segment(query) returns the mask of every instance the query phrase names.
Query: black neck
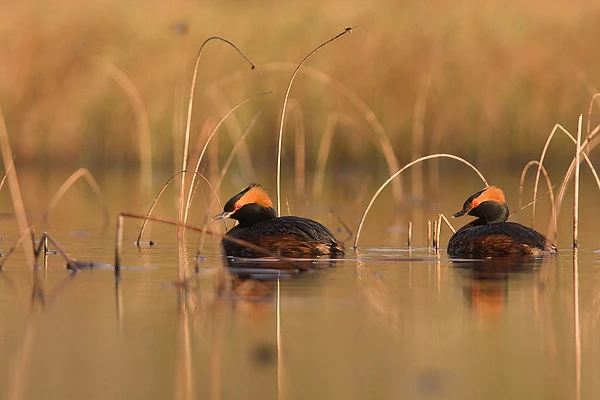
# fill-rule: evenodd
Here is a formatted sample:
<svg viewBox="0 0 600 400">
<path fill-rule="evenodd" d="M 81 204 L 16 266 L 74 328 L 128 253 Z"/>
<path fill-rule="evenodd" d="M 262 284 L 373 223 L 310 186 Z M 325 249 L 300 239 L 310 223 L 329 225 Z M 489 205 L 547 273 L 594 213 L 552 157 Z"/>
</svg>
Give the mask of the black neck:
<svg viewBox="0 0 600 400">
<path fill-rule="evenodd" d="M 477 207 L 472 209 L 468 214 L 474 216 L 478 217 L 482 222 L 480 223 L 491 224 L 504 222 L 508 219 L 509 211 L 508 207 L 505 203 L 494 201 L 484 201 Z"/>
<path fill-rule="evenodd" d="M 270 207 L 266 207 L 259 205 L 255 203 L 245 205 L 235 212 L 231 217 L 239 221 L 239 227 L 250 227 L 257 223 L 265 221 L 271 219 L 275 218 L 276 214 L 274 209 Z"/>
</svg>

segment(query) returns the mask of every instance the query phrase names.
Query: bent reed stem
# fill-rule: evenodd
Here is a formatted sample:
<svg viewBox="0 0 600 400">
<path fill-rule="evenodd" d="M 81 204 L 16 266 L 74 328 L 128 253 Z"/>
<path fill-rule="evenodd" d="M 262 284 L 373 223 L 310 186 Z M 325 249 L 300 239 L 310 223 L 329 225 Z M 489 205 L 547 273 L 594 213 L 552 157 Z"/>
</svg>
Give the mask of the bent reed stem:
<svg viewBox="0 0 600 400">
<path fill-rule="evenodd" d="M 321 44 L 314 49 L 308 54 L 304 58 L 298 65 L 294 71 L 287 88 L 283 103 L 279 128 L 278 146 L 277 155 L 277 215 L 279 216 L 281 212 L 281 164 L 282 142 L 284 124 L 288 100 L 292 85 L 298 72 L 302 66 L 313 54 L 326 45 L 334 41 L 347 33 L 352 33 L 352 28 L 345 28 L 344 31 L 338 34 L 332 38 Z"/>
<path fill-rule="evenodd" d="M 460 157 L 450 154 L 445 154 L 435 154 L 421 157 L 418 159 L 411 162 L 390 176 L 378 189 L 371 199 L 363 214 L 359 223 L 353 247 L 356 249 L 358 247 L 358 243 L 363 225 L 367 215 L 374 202 L 383 189 L 395 178 L 408 168 L 423 161 L 436 158 L 448 158 L 456 160 L 466 165 L 476 172 L 485 185 L 489 186 L 488 182 L 477 168 L 467 161 Z"/>
</svg>

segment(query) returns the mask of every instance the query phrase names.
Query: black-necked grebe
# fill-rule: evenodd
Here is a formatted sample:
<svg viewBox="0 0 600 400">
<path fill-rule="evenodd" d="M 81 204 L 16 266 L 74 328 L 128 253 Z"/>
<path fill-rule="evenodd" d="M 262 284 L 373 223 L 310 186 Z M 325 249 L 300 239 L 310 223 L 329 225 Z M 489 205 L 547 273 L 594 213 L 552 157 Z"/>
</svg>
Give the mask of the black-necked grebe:
<svg viewBox="0 0 600 400">
<path fill-rule="evenodd" d="M 465 201 L 462 210 L 454 214 L 453 218 L 468 214 L 478 218 L 460 228 L 449 240 L 447 251 L 451 257 L 477 257 L 523 255 L 538 256 L 556 254 L 558 250 L 546 237 L 533 229 L 514 222 L 507 222 L 509 211 L 502 190 L 496 187 L 492 186 L 475 193 Z"/>
<path fill-rule="evenodd" d="M 271 200 L 264 189 L 260 185 L 251 184 L 232 198 L 225 204 L 223 212 L 217 215 L 214 219 L 233 218 L 239 223 L 228 231 L 227 235 L 246 241 L 278 255 L 285 257 L 300 257 L 309 258 L 321 256 L 335 256 L 344 254 L 344 245 L 336 239 L 326 227 L 316 221 L 296 216 L 287 216 L 277 217 Z M 226 255 L 236 257 L 262 257 L 264 254 L 234 242 L 223 239 L 222 244 Z"/>
</svg>

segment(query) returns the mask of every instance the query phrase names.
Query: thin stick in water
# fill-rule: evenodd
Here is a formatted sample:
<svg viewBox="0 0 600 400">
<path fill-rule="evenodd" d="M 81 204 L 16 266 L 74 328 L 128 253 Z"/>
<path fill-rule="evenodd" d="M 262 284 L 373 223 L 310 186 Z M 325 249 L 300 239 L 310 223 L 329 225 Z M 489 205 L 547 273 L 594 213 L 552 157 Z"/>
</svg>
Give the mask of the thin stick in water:
<svg viewBox="0 0 600 400">
<path fill-rule="evenodd" d="M 432 227 L 431 220 L 428 220 L 427 223 L 427 248 L 429 252 L 431 249 L 431 242 L 432 236 L 431 238 L 432 231 Z"/>
<path fill-rule="evenodd" d="M 115 264 L 114 266 L 115 278 L 117 281 L 120 279 L 121 263 L 122 244 L 123 238 L 123 215 L 118 215 L 117 219 L 116 230 L 115 256 Z"/>
</svg>

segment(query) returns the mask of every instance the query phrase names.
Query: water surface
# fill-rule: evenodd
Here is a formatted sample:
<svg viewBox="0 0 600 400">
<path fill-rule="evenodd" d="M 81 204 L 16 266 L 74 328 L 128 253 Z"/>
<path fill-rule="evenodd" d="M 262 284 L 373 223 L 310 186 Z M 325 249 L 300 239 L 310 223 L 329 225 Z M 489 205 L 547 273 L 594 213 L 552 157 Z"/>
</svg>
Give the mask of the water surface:
<svg viewBox="0 0 600 400">
<path fill-rule="evenodd" d="M 0 274 L 0 385 L 2 398 L 46 398 L 69 399 L 91 398 L 322 399 L 467 399 L 564 399 L 593 398 L 600 388 L 596 375 L 600 361 L 598 310 L 599 256 L 595 251 L 596 226 L 582 220 L 582 247 L 575 259 L 569 246 L 569 227 L 561 220 L 558 258 L 508 270 L 501 265 L 479 268 L 450 262 L 443 249 L 438 254 L 428 249 L 425 237 L 426 220 L 457 211 L 466 197 L 479 188 L 471 181 L 441 199 L 398 209 L 388 194 L 379 199 L 363 230 L 358 256 L 349 250 L 347 258 L 328 267 L 280 280 L 237 282 L 232 293 L 220 294 L 218 239 L 207 238 L 198 275 L 194 271 L 198 234 L 189 231 L 186 246 L 178 249 L 174 228 L 153 224 L 146 237 L 157 243 L 139 250 L 134 244 L 141 223 L 127 219 L 124 235 L 122 279 L 116 285 L 113 270 L 116 213 L 120 210 L 144 212 L 155 194 L 145 195 L 129 184 L 127 177 L 110 176 L 100 184 L 106 188 L 113 221 L 104 229 L 99 208 L 84 187 L 69 194 L 44 225 L 40 215 L 52 193 L 34 195 L 41 182 L 23 185 L 31 221 L 54 236 L 74 259 L 98 262 L 97 267 L 69 274 L 60 255 L 49 255 L 48 266 L 36 274 L 26 266 L 21 248 L 13 254 Z M 340 200 L 346 189 L 300 207 L 290 204 L 304 215 L 323 221 L 343 237 L 339 222 L 326 212 L 333 207 L 354 233 L 367 199 Z M 4 253 L 17 238 L 12 218 L 1 220 Z M 191 221 L 199 224 L 207 212 L 199 199 Z M 413 249 L 406 248 L 407 220 L 414 220 Z M 174 216 L 172 195 L 157 215 Z M 591 201 L 581 203 L 587 216 L 597 213 Z M 574 262 L 578 262 L 578 288 L 574 288 Z M 547 210 L 541 206 L 539 221 L 547 222 Z M 446 245 L 450 232 L 443 228 L 442 245 Z M 185 284 L 179 281 L 181 267 L 187 272 Z M 224 188 L 224 200 L 237 188 Z M 469 221 L 464 217 L 455 225 Z"/>
</svg>

